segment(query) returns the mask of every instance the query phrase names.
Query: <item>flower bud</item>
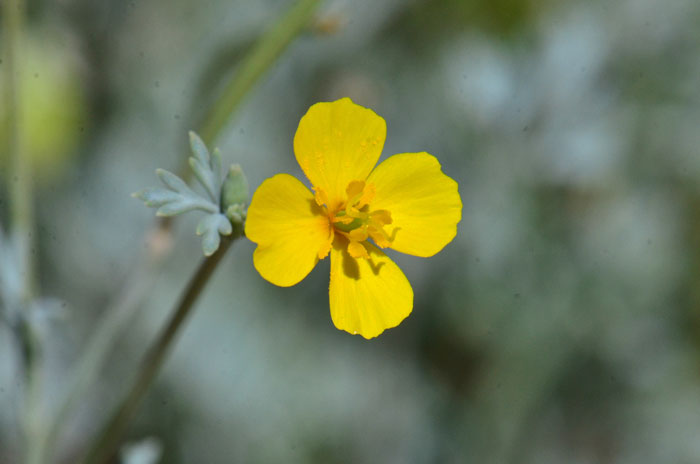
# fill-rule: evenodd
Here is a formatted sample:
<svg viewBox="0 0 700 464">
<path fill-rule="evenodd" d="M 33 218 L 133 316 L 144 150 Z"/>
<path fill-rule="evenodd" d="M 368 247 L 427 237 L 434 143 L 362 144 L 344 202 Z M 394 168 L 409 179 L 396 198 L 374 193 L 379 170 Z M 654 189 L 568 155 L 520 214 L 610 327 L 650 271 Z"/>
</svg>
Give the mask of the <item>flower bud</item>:
<svg viewBox="0 0 700 464">
<path fill-rule="evenodd" d="M 221 197 L 222 210 L 232 222 L 241 223 L 245 217 L 245 207 L 249 200 L 249 187 L 247 179 L 238 163 L 230 166 L 229 170 L 223 183 Z"/>
</svg>

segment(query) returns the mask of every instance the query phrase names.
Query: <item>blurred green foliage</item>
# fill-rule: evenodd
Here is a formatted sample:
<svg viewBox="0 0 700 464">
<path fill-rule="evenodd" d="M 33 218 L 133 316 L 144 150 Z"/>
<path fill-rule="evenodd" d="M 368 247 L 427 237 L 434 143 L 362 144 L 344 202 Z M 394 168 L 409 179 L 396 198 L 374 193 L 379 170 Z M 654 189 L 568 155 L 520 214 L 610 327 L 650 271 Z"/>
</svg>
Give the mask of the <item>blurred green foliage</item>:
<svg viewBox="0 0 700 464">
<path fill-rule="evenodd" d="M 60 42 L 70 39 L 55 32 L 39 30 L 30 30 L 25 40 L 24 53 L 21 58 L 22 74 L 21 78 L 22 82 L 20 100 L 21 127 L 27 144 L 25 154 L 31 158 L 35 175 L 42 181 L 55 179 L 78 152 L 78 146 L 84 136 L 89 121 L 86 112 L 86 95 L 80 79 L 78 58 L 72 50 Z M 4 150 L 0 155 L 0 170 L 7 170 L 9 161 Z M 0 108 L 0 124 L 5 128 L 6 109 L 3 104 Z M 5 146 L 6 142 L 0 138 L 0 145 Z M 0 76 L 0 86 L 4 85 Z"/>
<path fill-rule="evenodd" d="M 465 208 L 456 240 L 431 261 L 393 255 L 415 288 L 415 312 L 401 325 L 369 343 L 336 330 L 328 320 L 326 263 L 299 285 L 284 290 L 265 283 L 252 268 L 252 243 L 236 243 L 129 433 L 130 441 L 153 436 L 163 445 L 163 462 L 272 462 L 619 463 L 698 462 L 700 329 L 700 111 L 698 2 L 650 0 L 608 1 L 326 1 L 316 23 L 282 56 L 266 79 L 249 95 L 217 141 L 227 163 L 240 162 L 253 188 L 278 171 L 299 176 L 291 141 L 300 117 L 313 102 L 346 96 L 386 117 L 388 132 L 384 155 L 422 149 L 438 156 L 446 173 L 458 181 Z M 49 407 L 101 312 L 133 270 L 151 214 L 128 196 L 151 182 L 154 168 L 175 170 L 182 164 L 189 131 L 263 28 L 291 4 L 285 0 L 188 2 L 183 0 L 30 2 L 29 32 L 50 26 L 71 40 L 42 41 L 38 78 L 26 77 L 27 101 L 61 116 L 26 125 L 42 156 L 66 167 L 38 191 L 40 282 L 45 293 L 66 301 L 70 316 L 48 330 Z M 85 398 L 79 415 L 66 424 L 58 462 L 69 462 L 102 418 L 160 325 L 200 255 L 192 220 L 184 218 L 174 227 L 177 246 L 138 318 L 115 350 L 100 382 Z M 0 341 L 0 462 L 16 463 L 16 429 L 12 413 L 13 355 L 8 334 L 2 329 Z"/>
<path fill-rule="evenodd" d="M 552 2 L 548 0 L 496 0 L 487 2 L 475 0 L 430 0 L 417 2 L 407 7 L 401 18 L 409 29 L 422 31 L 419 37 L 423 37 L 426 32 L 439 35 L 459 33 L 467 29 L 478 29 L 498 37 L 512 37 L 528 28 L 537 17 L 540 12 L 545 11 Z"/>
</svg>

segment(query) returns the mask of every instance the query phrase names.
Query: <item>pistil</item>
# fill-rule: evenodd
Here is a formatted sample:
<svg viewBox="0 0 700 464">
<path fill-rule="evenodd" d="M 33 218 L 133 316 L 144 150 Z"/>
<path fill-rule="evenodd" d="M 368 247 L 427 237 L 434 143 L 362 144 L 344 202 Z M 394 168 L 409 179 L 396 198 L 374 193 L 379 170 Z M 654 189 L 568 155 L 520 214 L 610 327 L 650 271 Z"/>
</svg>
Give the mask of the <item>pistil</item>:
<svg viewBox="0 0 700 464">
<path fill-rule="evenodd" d="M 319 259 L 325 258 L 329 254 L 336 232 L 348 240 L 347 251 L 353 258 L 369 258 L 365 242 L 370 238 L 374 241 L 376 245 L 382 248 L 388 247 L 391 243 L 391 239 L 383 228 L 384 226 L 392 223 L 391 213 L 386 210 L 371 210 L 370 203 L 375 195 L 375 187 L 371 184 L 367 184 L 363 181 L 351 181 L 346 188 L 347 199 L 338 212 L 331 212 L 328 207 L 329 201 L 327 194 L 321 188 L 315 188 L 315 202 L 322 207 L 329 220 L 329 239 L 321 248 L 318 253 Z"/>
</svg>

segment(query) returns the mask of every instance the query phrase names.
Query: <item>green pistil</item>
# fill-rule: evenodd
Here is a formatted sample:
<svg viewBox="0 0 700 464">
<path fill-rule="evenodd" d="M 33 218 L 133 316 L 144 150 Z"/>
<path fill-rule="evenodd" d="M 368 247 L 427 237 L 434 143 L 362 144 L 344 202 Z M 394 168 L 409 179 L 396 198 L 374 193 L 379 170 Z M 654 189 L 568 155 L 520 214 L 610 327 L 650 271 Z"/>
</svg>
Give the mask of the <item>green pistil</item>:
<svg viewBox="0 0 700 464">
<path fill-rule="evenodd" d="M 358 228 L 363 225 L 363 221 L 359 218 L 355 218 L 352 222 L 347 224 L 339 222 L 334 223 L 335 228 L 339 230 L 347 233 Z M 342 211 L 338 213 L 337 212 L 336 217 L 342 217 L 346 215 L 346 211 Z"/>
</svg>

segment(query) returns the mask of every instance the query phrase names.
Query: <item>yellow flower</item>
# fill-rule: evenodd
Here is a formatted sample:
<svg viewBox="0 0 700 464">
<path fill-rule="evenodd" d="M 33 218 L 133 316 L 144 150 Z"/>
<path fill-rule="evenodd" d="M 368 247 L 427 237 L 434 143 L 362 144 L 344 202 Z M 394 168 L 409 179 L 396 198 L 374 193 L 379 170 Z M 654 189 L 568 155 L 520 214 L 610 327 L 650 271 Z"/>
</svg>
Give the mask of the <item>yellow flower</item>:
<svg viewBox="0 0 700 464">
<path fill-rule="evenodd" d="M 391 248 L 400 252 L 422 257 L 433 256 L 455 237 L 457 224 L 460 220 L 462 205 L 456 182 L 441 172 L 439 161 L 426 152 L 397 154 L 388 158 L 373 170 L 380 156 L 386 136 L 386 121 L 372 111 L 344 98 L 338 101 L 317 103 L 302 117 L 294 139 L 294 149 L 297 161 L 313 186 L 314 194 L 298 180 L 287 174 L 278 174 L 262 183 L 253 196 L 248 212 L 245 230 L 247 237 L 258 245 L 254 253 L 254 265 L 263 278 L 276 285 L 285 287 L 297 284 L 313 269 L 317 262 L 330 254 L 331 264 L 329 294 L 331 316 L 336 328 L 368 338 L 375 337 L 388 328 L 395 327 L 411 313 L 413 305 L 413 291 L 403 272 L 380 248 Z"/>
</svg>

